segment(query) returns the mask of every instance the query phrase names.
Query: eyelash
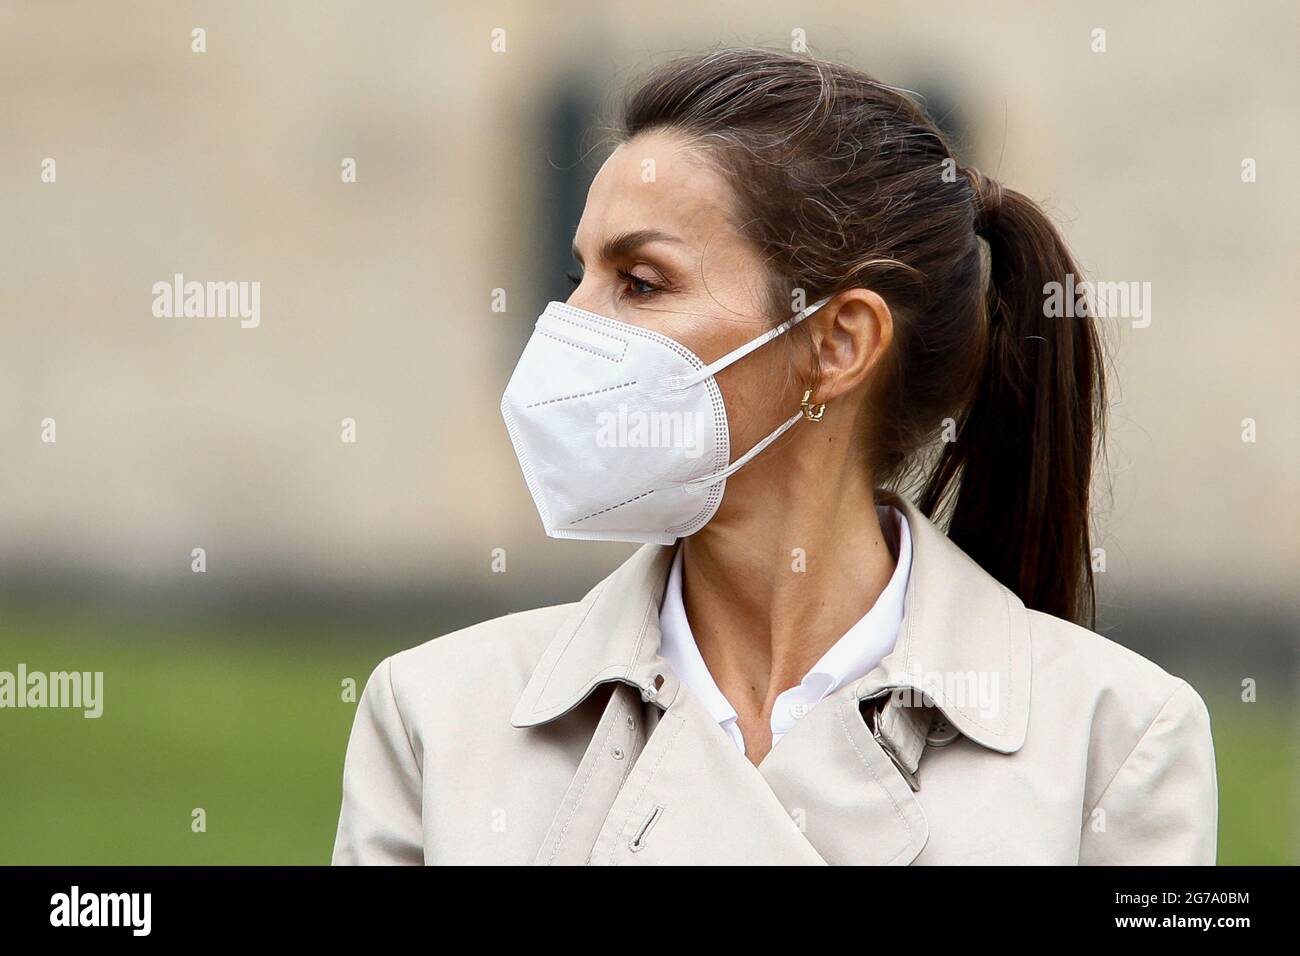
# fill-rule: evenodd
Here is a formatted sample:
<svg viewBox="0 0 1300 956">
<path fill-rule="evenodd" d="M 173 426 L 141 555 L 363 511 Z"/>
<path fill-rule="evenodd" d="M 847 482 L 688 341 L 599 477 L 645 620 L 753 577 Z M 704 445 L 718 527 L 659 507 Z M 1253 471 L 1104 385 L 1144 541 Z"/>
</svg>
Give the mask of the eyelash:
<svg viewBox="0 0 1300 956">
<path fill-rule="evenodd" d="M 664 289 L 639 277 L 624 269 L 619 269 L 616 274 L 626 282 L 635 284 L 642 287 L 642 291 L 630 291 L 626 294 L 635 298 L 644 299 L 664 291 Z M 582 276 L 573 272 L 567 272 L 566 276 L 575 288 L 582 282 Z"/>
</svg>

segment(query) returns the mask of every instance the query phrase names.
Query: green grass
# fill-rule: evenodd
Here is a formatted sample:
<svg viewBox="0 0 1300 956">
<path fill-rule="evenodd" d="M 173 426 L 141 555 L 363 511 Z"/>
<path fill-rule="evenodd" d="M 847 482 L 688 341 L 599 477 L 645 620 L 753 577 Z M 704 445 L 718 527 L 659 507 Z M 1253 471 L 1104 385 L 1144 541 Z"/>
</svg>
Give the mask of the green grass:
<svg viewBox="0 0 1300 956">
<path fill-rule="evenodd" d="M 339 805 L 342 759 L 356 704 L 341 700 L 342 679 L 355 678 L 359 691 L 374 664 L 386 654 L 425 639 L 395 622 L 369 629 L 364 641 L 350 624 L 197 621 L 46 609 L 6 611 L 0 619 L 0 670 L 15 670 L 20 661 L 34 671 L 104 671 L 105 711 L 100 719 L 85 719 L 78 710 L 0 710 L 0 864 L 323 864 L 329 861 Z M 1220 863 L 1297 863 L 1296 809 L 1300 802 L 1295 710 L 1208 696 L 1216 739 L 1220 787 Z M 191 832 L 191 812 L 205 809 L 207 832 Z"/>
<path fill-rule="evenodd" d="M 0 864 L 316 864 L 329 862 L 339 804 L 342 760 L 356 704 L 342 701 L 342 680 L 352 677 L 359 691 L 375 662 L 401 643 L 348 645 L 255 626 L 233 636 L 226 625 L 197 626 L 173 623 L 147 630 L 137 623 L 130 629 L 61 614 L 19 619 L 8 613 L 0 637 L 0 669 L 13 671 L 21 660 L 30 670 L 104 671 L 104 715 L 90 720 L 76 710 L 7 710 L 0 712 Z M 192 832 L 192 813 L 196 807 L 206 812 L 206 832 Z"/>
<path fill-rule="evenodd" d="M 1235 697 L 1204 694 L 1211 713 L 1219 788 L 1219 864 L 1224 865 L 1296 865 L 1300 860 L 1300 713 L 1294 700 L 1283 704 L 1243 703 Z"/>
</svg>

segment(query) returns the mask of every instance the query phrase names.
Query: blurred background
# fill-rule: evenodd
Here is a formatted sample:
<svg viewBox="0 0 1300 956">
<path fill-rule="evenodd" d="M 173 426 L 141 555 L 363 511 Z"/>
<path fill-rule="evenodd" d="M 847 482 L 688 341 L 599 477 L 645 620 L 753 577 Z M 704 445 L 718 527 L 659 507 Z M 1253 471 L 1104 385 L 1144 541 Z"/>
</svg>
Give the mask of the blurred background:
<svg viewBox="0 0 1300 956">
<path fill-rule="evenodd" d="M 1296 176 L 1297 7 L 1293 4 L 840 2 L 478 3 L 456 11 L 429 2 L 31 2 L 0 2 L 0 671 L 104 671 L 104 716 L 61 710 L 0 710 L 0 864 L 326 863 L 333 843 L 344 749 L 356 704 L 340 699 L 343 680 L 362 682 L 382 656 L 492 615 L 578 598 L 633 548 L 545 539 L 497 411 L 506 380 L 546 300 L 567 297 L 568 248 L 592 176 L 606 153 L 600 129 L 625 85 L 670 55 L 721 44 L 806 47 L 920 94 L 970 164 L 1045 203 L 1094 279 L 1152 283 L 1150 327 L 1110 321 L 1114 382 L 1108 472 L 1098 486 L 1102 632 L 1190 680 L 1211 706 L 1221 787 L 1220 862 L 1234 864 L 1300 861 L 1300 452 L 1300 335 L 1292 289 L 1300 216 Z M 155 317 L 153 285 L 179 272 L 189 280 L 260 281 L 260 320 Z M 508 573 L 493 574 L 493 550 L 506 549 Z M 191 832 L 193 809 L 206 811 L 206 833 Z"/>
</svg>

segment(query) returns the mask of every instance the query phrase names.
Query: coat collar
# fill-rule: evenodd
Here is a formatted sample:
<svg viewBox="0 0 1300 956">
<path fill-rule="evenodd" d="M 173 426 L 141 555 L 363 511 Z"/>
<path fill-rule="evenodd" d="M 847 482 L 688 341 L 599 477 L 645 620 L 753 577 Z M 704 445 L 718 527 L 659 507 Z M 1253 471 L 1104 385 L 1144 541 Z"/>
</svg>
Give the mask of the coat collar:
<svg viewBox="0 0 1300 956">
<path fill-rule="evenodd" d="M 907 517 L 912 538 L 912 566 L 905 598 L 905 613 L 895 649 L 851 689 L 859 700 L 894 691 L 895 697 L 915 691 L 914 703 L 937 707 L 960 734 L 990 749 L 1011 754 L 1024 744 L 1029 712 L 1029 622 L 1023 603 L 962 551 L 909 501 L 892 493 L 880 493 L 878 500 L 898 507 Z M 600 684 L 617 680 L 638 688 L 643 699 L 667 708 L 681 686 L 659 654 L 660 634 L 657 618 L 675 547 L 646 545 L 600 583 L 575 607 L 543 654 L 513 712 L 512 725 L 523 728 L 546 723 L 572 710 Z"/>
</svg>

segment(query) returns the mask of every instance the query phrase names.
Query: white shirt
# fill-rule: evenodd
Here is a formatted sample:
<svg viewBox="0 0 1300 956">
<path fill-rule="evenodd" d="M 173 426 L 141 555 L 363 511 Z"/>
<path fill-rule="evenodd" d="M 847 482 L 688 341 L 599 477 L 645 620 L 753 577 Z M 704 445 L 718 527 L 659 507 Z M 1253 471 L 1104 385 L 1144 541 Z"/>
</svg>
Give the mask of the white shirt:
<svg viewBox="0 0 1300 956">
<path fill-rule="evenodd" d="M 883 529 L 897 556 L 895 572 L 871 609 L 830 648 L 803 678 L 800 684 L 783 691 L 774 702 L 771 719 L 774 746 L 815 704 L 847 683 L 866 675 L 894 648 L 904 613 L 904 600 L 911 563 L 911 533 L 903 513 L 889 505 L 877 506 Z M 661 654 L 684 685 L 698 698 L 744 754 L 746 750 L 734 708 L 719 689 L 701 655 L 686 616 L 681 585 L 683 554 L 679 545 L 669 576 L 660 610 Z"/>
</svg>

